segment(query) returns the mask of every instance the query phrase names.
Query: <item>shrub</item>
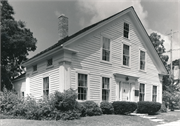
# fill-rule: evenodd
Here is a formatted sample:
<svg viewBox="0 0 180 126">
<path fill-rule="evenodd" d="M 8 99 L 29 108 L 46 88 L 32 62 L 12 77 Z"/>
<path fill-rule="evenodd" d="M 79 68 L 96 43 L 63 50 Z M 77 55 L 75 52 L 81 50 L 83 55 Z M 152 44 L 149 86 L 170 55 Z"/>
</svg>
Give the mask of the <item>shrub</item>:
<svg viewBox="0 0 180 126">
<path fill-rule="evenodd" d="M 55 104 L 54 102 L 56 108 L 59 110 L 64 111 L 73 110 L 75 108 L 76 104 L 77 94 L 75 90 L 71 89 L 67 90 L 66 89 L 63 93 L 56 91 L 54 94 L 54 98 L 55 102 L 54 100 Z"/>
<path fill-rule="evenodd" d="M 0 111 L 5 114 L 11 114 L 12 109 L 13 111 L 14 106 L 18 104 L 20 100 L 15 92 L 11 91 L 6 91 L 8 90 L 4 88 L 3 90 L 4 91 L 0 93 Z"/>
<path fill-rule="evenodd" d="M 85 115 L 91 116 L 102 115 L 102 111 L 101 108 L 97 105 L 98 104 L 93 101 L 87 101 L 80 103 L 85 106 L 84 107 L 86 108 L 85 113 Z"/>
<path fill-rule="evenodd" d="M 156 102 L 144 101 L 140 101 L 142 102 L 138 102 L 137 114 L 138 113 L 146 113 L 150 115 L 152 115 L 159 111 L 161 107 L 161 103 Z"/>
<path fill-rule="evenodd" d="M 120 101 L 114 101 L 112 104 L 114 108 L 114 113 L 117 114 L 128 114 L 134 112 L 137 108 L 137 103 L 136 102 L 132 102 Z"/>
<path fill-rule="evenodd" d="M 114 113 L 114 109 L 111 103 L 107 102 L 101 102 L 100 105 L 101 111 L 102 109 L 103 114 L 110 114 Z"/>
<path fill-rule="evenodd" d="M 161 105 L 161 107 L 160 112 L 165 113 L 167 112 L 167 109 L 165 105 L 165 103 L 164 101 Z"/>
</svg>

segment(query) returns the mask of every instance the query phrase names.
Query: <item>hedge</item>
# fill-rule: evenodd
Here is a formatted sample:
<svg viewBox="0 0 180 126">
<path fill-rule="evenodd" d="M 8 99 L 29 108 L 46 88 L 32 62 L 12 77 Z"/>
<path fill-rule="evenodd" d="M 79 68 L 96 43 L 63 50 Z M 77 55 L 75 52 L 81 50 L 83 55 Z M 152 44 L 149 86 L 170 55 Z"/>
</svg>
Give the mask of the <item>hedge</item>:
<svg viewBox="0 0 180 126">
<path fill-rule="evenodd" d="M 114 108 L 114 113 L 117 114 L 128 114 L 134 112 L 137 108 L 137 103 L 135 102 L 119 101 L 114 101 L 112 104 L 112 105 Z"/>
<path fill-rule="evenodd" d="M 137 113 L 146 113 L 150 115 L 152 115 L 157 114 L 155 113 L 159 111 L 161 107 L 161 103 L 148 101 L 141 101 L 137 103 Z"/>
</svg>

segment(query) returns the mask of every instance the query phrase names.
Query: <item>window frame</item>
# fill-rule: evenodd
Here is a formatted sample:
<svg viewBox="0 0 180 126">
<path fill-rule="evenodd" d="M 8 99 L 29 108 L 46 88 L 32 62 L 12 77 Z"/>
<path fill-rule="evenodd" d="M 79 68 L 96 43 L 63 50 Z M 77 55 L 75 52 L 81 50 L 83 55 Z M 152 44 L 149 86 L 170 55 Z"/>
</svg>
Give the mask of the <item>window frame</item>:
<svg viewBox="0 0 180 126">
<path fill-rule="evenodd" d="M 131 68 L 131 44 L 127 42 L 124 42 L 123 40 L 121 47 L 122 45 L 121 50 L 122 50 L 121 53 L 121 63 L 122 67 L 129 68 Z M 129 66 L 125 65 L 123 65 L 123 55 L 124 57 L 123 52 L 124 47 L 123 49 L 124 45 L 128 45 L 129 47 Z"/>
<path fill-rule="evenodd" d="M 42 94 L 44 95 L 42 95 L 44 99 L 45 97 L 49 98 L 50 92 L 50 77 L 49 76 L 45 76 L 44 78 L 43 76 L 42 82 L 43 80 L 42 87 Z M 44 94 L 44 90 L 46 90 L 47 92 L 47 89 L 44 89 L 44 79 L 47 78 L 48 78 L 48 94 L 46 97 Z"/>
<path fill-rule="evenodd" d="M 102 76 L 101 79 L 101 101 L 104 102 L 109 102 L 110 100 L 110 87 L 111 83 L 110 85 L 111 79 L 108 77 L 106 77 Z M 109 87 L 108 85 L 109 88 L 108 89 L 104 88 L 103 87 L 103 78 L 109 79 Z M 108 100 L 103 100 L 103 90 L 108 91 Z"/>
<path fill-rule="evenodd" d="M 101 51 L 100 56 L 101 54 L 100 59 L 101 63 L 102 62 L 111 64 L 112 58 L 112 42 L 111 37 L 104 34 L 101 34 Z M 103 60 L 103 38 L 106 38 L 110 40 L 110 48 L 109 61 Z"/>
<path fill-rule="evenodd" d="M 75 79 L 76 81 L 76 87 L 75 85 L 76 88 L 74 89 L 77 89 L 77 95 L 78 93 L 78 74 L 83 74 L 87 75 L 87 89 L 86 100 L 79 100 L 77 96 L 77 101 L 82 102 L 89 100 L 89 91 L 90 87 L 89 89 L 90 79 L 90 71 L 79 69 L 75 69 L 76 75 Z"/>
<path fill-rule="evenodd" d="M 140 87 L 141 84 L 144 85 L 144 94 L 143 92 L 144 97 L 143 101 L 145 101 L 145 97 L 146 89 L 145 83 L 140 83 L 139 86 L 139 101 L 141 101 L 140 98 L 141 94 Z"/>
<path fill-rule="evenodd" d="M 139 48 L 139 54 L 138 67 L 139 71 L 144 72 L 148 71 L 147 70 L 147 51 L 145 49 L 141 48 Z M 144 65 L 145 69 L 143 70 L 144 69 L 140 69 L 140 62 L 141 58 L 140 60 L 141 55 L 141 51 L 143 51 L 145 54 L 145 67 Z"/>
<path fill-rule="evenodd" d="M 52 58 L 48 59 L 47 60 L 47 67 L 54 65 L 53 64 L 53 58 Z M 51 63 L 50 65 L 48 64 L 51 59 Z"/>
<path fill-rule="evenodd" d="M 37 72 L 37 64 L 32 66 L 33 67 L 33 72 Z M 34 68 L 35 66 L 36 68 L 35 70 Z"/>
<path fill-rule="evenodd" d="M 124 23 L 123 21 L 123 34 L 123 38 L 128 39 L 130 39 L 130 23 L 129 23 L 125 21 Z M 128 24 L 129 28 L 128 27 L 128 37 L 125 37 L 124 34 L 125 36 L 124 32 L 126 31 L 127 32 L 127 30 L 126 30 L 125 30 L 124 26 L 125 28 L 125 24 Z"/>
<path fill-rule="evenodd" d="M 158 86 L 156 85 L 152 85 L 152 101 L 154 102 L 158 102 L 157 101 L 158 97 Z M 155 101 L 154 100 L 154 87 L 156 87 L 156 95 L 155 93 L 156 98 Z"/>
</svg>

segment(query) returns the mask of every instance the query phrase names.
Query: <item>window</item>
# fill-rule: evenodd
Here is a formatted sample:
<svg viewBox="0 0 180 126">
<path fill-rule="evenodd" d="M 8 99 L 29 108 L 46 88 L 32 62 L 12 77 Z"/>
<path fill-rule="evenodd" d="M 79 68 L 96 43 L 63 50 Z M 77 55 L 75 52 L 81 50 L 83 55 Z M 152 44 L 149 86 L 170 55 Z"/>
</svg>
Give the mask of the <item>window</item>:
<svg viewBox="0 0 180 126">
<path fill-rule="evenodd" d="M 37 71 L 37 65 L 34 65 L 33 67 L 33 71 Z"/>
<path fill-rule="evenodd" d="M 130 48 L 128 45 L 124 44 L 123 45 L 123 65 L 128 66 L 129 66 L 130 54 L 130 50 L 129 52 Z"/>
<path fill-rule="evenodd" d="M 22 97 L 24 97 L 24 92 L 22 92 Z"/>
<path fill-rule="evenodd" d="M 78 74 L 78 100 L 86 100 L 87 98 L 87 83 L 88 79 L 87 81 L 87 75 L 85 74 Z"/>
<path fill-rule="evenodd" d="M 44 79 L 43 77 L 43 97 L 47 97 L 48 99 L 49 93 L 49 77 L 45 77 Z"/>
<path fill-rule="evenodd" d="M 144 101 L 145 89 L 145 84 L 140 83 L 139 96 L 139 101 Z"/>
<path fill-rule="evenodd" d="M 102 77 L 102 101 L 109 101 L 109 90 L 110 92 L 109 87 L 109 78 Z"/>
<path fill-rule="evenodd" d="M 145 70 L 145 52 L 140 50 L 140 70 Z"/>
<path fill-rule="evenodd" d="M 102 40 L 103 38 L 102 42 L 103 40 L 102 46 L 103 44 L 102 49 L 102 60 L 106 61 L 110 61 L 110 39 L 103 37 Z"/>
<path fill-rule="evenodd" d="M 129 38 L 129 25 L 130 24 L 124 23 L 124 30 L 123 35 L 125 38 Z"/>
<path fill-rule="evenodd" d="M 157 101 L 157 86 L 153 86 L 152 101 L 155 102 Z"/>
<path fill-rule="evenodd" d="M 51 66 L 53 62 L 52 58 L 50 59 L 48 59 L 47 62 L 47 66 Z"/>
</svg>

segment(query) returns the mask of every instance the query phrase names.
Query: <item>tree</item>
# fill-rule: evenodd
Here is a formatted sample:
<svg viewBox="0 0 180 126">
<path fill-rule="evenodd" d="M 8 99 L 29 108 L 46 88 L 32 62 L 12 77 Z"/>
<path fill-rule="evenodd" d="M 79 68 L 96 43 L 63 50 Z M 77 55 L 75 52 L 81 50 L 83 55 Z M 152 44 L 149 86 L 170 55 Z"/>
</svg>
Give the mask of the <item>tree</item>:
<svg viewBox="0 0 180 126">
<path fill-rule="evenodd" d="M 160 40 L 161 38 L 161 36 L 156 33 L 151 33 L 149 37 L 150 37 L 150 39 L 152 42 L 154 46 L 162 61 L 165 66 L 167 66 L 167 62 L 169 58 L 168 55 L 163 55 L 164 52 L 165 54 L 165 48 L 163 44 L 164 42 L 164 40 Z"/>
<path fill-rule="evenodd" d="M 16 21 L 13 16 L 14 15 L 14 11 L 11 5 L 9 5 L 8 1 L 1 1 L 1 72 L 2 70 L 1 79 L 1 85 L 2 83 L 1 91 L 5 85 L 6 87 L 6 88 L 10 90 L 12 87 L 12 79 L 14 79 L 14 77 L 21 75 L 24 70 L 24 69 L 21 65 L 22 62 L 26 60 L 27 60 L 27 56 L 29 55 L 28 51 L 35 51 L 36 47 L 36 42 L 37 42 L 36 38 L 33 37 L 33 33 L 27 28 L 25 28 L 25 22 L 21 21 Z"/>
</svg>

